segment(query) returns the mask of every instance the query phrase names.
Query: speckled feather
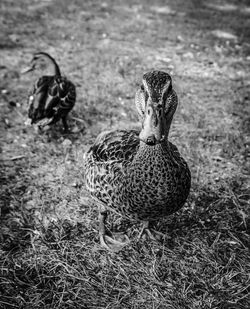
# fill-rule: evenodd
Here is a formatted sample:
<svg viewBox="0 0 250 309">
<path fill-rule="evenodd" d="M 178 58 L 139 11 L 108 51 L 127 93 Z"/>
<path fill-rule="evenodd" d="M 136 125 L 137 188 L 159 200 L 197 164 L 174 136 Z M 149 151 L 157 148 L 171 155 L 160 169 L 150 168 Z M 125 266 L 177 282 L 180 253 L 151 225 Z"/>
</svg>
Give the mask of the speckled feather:
<svg viewBox="0 0 250 309">
<path fill-rule="evenodd" d="M 188 167 L 186 163 L 179 153 L 176 146 L 169 142 L 150 147 L 139 140 L 137 131 L 132 131 L 118 130 L 120 131 L 103 132 L 97 139 L 95 143 L 85 155 L 84 161 L 84 165 L 86 184 L 87 188 L 93 197 L 121 214 L 142 220 L 155 220 L 173 213 L 183 206 L 189 193 L 191 176 Z"/>
<path fill-rule="evenodd" d="M 150 93 L 150 95 L 153 101 L 156 102 L 160 101 L 162 94 L 164 88 L 169 79 L 170 76 L 165 74 L 165 72 L 155 71 L 153 71 L 146 75 L 145 74 L 145 79 L 146 83 L 151 85 L 152 86 L 148 89 Z M 168 90 L 171 91 L 172 87 Z"/>
</svg>

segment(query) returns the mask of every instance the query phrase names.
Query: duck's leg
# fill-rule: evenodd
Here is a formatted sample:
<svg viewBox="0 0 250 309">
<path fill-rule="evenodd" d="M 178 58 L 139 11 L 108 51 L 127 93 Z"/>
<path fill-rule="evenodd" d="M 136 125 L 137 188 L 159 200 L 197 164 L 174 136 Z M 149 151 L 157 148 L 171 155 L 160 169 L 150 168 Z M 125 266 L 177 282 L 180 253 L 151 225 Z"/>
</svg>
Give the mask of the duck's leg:
<svg viewBox="0 0 250 309">
<path fill-rule="evenodd" d="M 160 239 L 159 238 L 165 237 L 166 235 L 160 232 L 154 230 L 150 230 L 149 225 L 149 221 L 147 220 L 148 221 L 143 221 L 143 226 L 139 234 L 138 239 L 140 239 L 145 231 L 147 235 L 151 240 L 152 240 L 156 241 Z M 155 234 L 156 236 L 152 235 Z"/>
<path fill-rule="evenodd" d="M 127 239 L 124 241 L 120 241 L 113 238 L 107 235 L 106 234 L 106 229 L 105 224 L 107 216 L 107 210 L 102 206 L 100 206 L 99 213 L 99 230 L 100 242 L 102 246 L 109 250 L 113 252 L 117 252 L 121 250 L 123 247 L 129 243 L 129 240 L 127 236 L 125 235 L 123 236 Z"/>
<path fill-rule="evenodd" d="M 69 132 L 67 131 L 69 131 L 67 122 L 66 118 L 68 117 L 64 116 L 61 118 L 64 129 L 64 132 L 67 133 Z"/>
</svg>

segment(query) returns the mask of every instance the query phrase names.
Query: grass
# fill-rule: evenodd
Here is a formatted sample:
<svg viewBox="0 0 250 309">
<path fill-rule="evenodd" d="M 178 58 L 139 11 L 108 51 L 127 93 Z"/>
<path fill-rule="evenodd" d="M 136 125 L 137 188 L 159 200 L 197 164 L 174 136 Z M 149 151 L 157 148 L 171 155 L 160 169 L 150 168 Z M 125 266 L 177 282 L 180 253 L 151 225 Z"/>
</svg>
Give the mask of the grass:
<svg viewBox="0 0 250 309">
<path fill-rule="evenodd" d="M 10 1 L 4 0 L 1 5 L 3 39 L 0 46 L 4 61 L 0 62 L 1 150 L 1 176 L 0 273 L 0 308 L 165 308 L 174 309 L 223 308 L 250 308 L 249 208 L 249 117 L 250 77 L 247 71 L 249 43 L 248 17 L 239 11 L 226 14 L 220 19 L 214 18 L 220 13 L 198 1 L 154 2 L 132 0 L 126 5 L 121 1 L 70 1 L 36 2 L 28 0 L 22 1 L 18 7 Z M 192 173 L 192 189 L 186 205 L 176 214 L 156 223 L 156 228 L 167 235 L 162 242 L 135 239 L 140 225 L 121 221 L 118 215 L 111 214 L 108 223 L 111 229 L 127 229 L 132 236 L 132 243 L 115 255 L 99 246 L 97 211 L 93 201 L 88 197 L 81 179 L 82 154 L 102 130 L 113 128 L 138 128 L 139 124 L 133 104 L 134 93 L 143 73 L 153 67 L 171 72 L 180 100 L 180 105 L 173 123 L 170 137 L 188 162 Z M 63 70 L 76 83 L 78 100 L 70 121 L 71 125 L 83 126 L 73 117 L 83 119 L 85 127 L 82 133 L 62 137 L 59 124 L 49 132 L 41 135 L 23 124 L 27 116 L 25 99 L 35 76 L 19 76 L 20 68 L 26 65 L 35 50 L 47 50 L 57 59 Z M 230 31 L 239 36 L 239 42 L 227 42 L 211 35 L 211 30 Z"/>
</svg>

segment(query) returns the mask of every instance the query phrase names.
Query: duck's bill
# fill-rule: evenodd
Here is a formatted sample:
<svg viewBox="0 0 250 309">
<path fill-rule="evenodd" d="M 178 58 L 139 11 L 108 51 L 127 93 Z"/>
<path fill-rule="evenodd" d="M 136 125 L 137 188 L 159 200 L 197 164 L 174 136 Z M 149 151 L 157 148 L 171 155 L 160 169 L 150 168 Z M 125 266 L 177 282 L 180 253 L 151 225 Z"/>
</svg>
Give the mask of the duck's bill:
<svg viewBox="0 0 250 309">
<path fill-rule="evenodd" d="M 53 116 L 52 118 L 45 118 L 40 120 L 35 123 L 36 125 L 40 127 L 44 127 L 48 125 L 50 125 L 53 120 Z"/>
<path fill-rule="evenodd" d="M 27 127 L 28 126 L 34 125 L 40 127 L 44 127 L 48 125 L 50 125 L 53 120 L 53 118 L 46 118 L 33 122 L 32 119 L 28 118 L 24 123 Z"/>
<path fill-rule="evenodd" d="M 27 67 L 21 70 L 21 74 L 25 74 L 34 70 L 34 67 L 29 67 L 31 66 Z"/>
</svg>

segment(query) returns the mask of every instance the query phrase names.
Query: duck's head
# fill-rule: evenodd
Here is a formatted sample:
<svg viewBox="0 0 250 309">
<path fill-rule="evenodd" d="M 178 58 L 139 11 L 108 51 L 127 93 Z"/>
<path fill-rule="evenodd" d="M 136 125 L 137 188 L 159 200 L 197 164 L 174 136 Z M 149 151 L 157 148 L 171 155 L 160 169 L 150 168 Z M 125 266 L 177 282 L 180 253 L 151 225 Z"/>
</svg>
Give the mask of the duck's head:
<svg viewBox="0 0 250 309">
<path fill-rule="evenodd" d="M 168 137 L 169 130 L 172 120 L 174 114 L 178 104 L 178 99 L 176 94 L 172 87 L 172 80 L 169 74 L 162 71 L 151 71 L 143 75 L 142 83 L 139 89 L 136 91 L 135 102 L 140 119 L 142 123 L 142 128 L 139 137 L 141 141 L 151 146 L 164 142 Z"/>
<path fill-rule="evenodd" d="M 60 70 L 54 58 L 52 57 L 48 54 L 44 52 L 39 52 L 34 54 L 29 66 L 22 71 L 23 74 L 26 73 L 36 70 L 44 71 L 45 70 L 50 70 L 50 73 L 53 75 L 60 75 Z"/>
</svg>

